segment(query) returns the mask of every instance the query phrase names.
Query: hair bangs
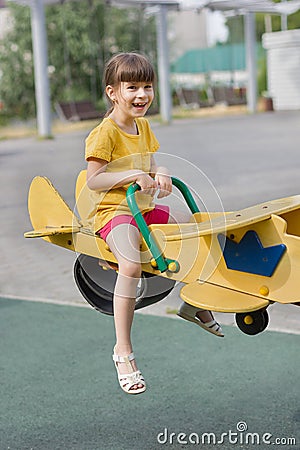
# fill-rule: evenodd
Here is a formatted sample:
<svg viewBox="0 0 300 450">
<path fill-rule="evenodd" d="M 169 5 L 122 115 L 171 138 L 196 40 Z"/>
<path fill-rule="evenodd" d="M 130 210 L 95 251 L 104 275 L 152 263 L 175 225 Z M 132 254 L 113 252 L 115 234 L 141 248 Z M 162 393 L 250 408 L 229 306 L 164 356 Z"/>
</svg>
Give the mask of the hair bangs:
<svg viewBox="0 0 300 450">
<path fill-rule="evenodd" d="M 155 73 L 153 68 L 151 64 L 148 59 L 141 55 L 132 53 L 133 54 L 126 54 L 119 62 L 116 73 L 116 81 L 119 82 L 151 82 L 151 83 L 155 81 Z"/>
</svg>

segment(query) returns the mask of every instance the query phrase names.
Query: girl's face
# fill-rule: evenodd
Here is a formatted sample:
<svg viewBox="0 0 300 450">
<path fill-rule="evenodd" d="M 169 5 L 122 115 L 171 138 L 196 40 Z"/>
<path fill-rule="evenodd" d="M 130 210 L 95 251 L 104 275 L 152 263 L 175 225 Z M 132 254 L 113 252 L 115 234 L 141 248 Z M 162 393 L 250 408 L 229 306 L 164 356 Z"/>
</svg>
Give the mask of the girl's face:
<svg viewBox="0 0 300 450">
<path fill-rule="evenodd" d="M 114 113 L 122 114 L 123 118 L 132 119 L 144 116 L 152 103 L 154 96 L 153 84 L 150 82 L 121 82 L 117 87 L 107 86 L 106 91 L 107 94 L 114 104 Z"/>
</svg>

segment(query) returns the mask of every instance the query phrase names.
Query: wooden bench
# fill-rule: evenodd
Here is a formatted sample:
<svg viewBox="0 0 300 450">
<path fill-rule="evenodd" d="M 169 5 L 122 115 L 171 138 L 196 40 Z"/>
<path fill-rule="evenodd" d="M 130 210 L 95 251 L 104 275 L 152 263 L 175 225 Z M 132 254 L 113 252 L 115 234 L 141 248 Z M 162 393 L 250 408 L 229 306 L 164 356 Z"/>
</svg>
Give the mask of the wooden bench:
<svg viewBox="0 0 300 450">
<path fill-rule="evenodd" d="M 246 92 L 245 88 L 242 88 L 236 89 L 232 87 L 222 86 L 216 86 L 212 87 L 213 96 L 216 104 L 217 103 L 224 103 L 229 106 L 240 105 L 246 104 L 247 103 Z"/>
<path fill-rule="evenodd" d="M 63 102 L 57 102 L 55 106 L 56 111 L 61 120 L 74 121 L 89 120 L 103 117 L 103 113 L 96 110 L 92 102 L 87 100 L 81 100 L 83 101 Z"/>
<path fill-rule="evenodd" d="M 188 88 L 178 87 L 176 90 L 176 94 L 180 104 L 183 108 L 190 109 L 194 109 L 212 106 L 214 106 L 214 100 L 208 91 L 203 89 L 203 90 Z M 207 99 L 202 101 L 201 97 L 201 92 L 206 94 Z"/>
</svg>

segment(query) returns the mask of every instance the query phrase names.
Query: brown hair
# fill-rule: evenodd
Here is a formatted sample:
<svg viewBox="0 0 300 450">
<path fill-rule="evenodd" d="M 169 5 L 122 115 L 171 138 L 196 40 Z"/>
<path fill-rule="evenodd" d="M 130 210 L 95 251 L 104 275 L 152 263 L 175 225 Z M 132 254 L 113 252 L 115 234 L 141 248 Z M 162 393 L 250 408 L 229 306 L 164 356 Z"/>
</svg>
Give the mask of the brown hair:
<svg viewBox="0 0 300 450">
<path fill-rule="evenodd" d="M 128 53 L 120 53 L 113 56 L 106 64 L 103 79 L 105 87 L 109 85 L 114 86 L 118 86 L 119 83 L 124 82 L 155 82 L 156 77 L 154 69 L 147 57 L 135 52 Z M 105 118 L 113 111 L 113 105 L 105 115 Z M 111 100 L 108 97 L 108 99 L 111 104 Z"/>
</svg>

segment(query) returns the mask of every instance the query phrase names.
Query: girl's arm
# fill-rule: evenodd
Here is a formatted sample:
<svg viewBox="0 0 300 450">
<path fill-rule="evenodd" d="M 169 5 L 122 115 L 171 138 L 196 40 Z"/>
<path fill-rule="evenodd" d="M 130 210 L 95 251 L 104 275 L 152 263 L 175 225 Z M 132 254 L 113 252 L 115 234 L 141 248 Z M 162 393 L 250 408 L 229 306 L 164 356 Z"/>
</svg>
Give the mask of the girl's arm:
<svg viewBox="0 0 300 450">
<path fill-rule="evenodd" d="M 155 179 L 157 183 L 160 190 L 159 194 L 158 194 L 157 198 L 162 198 L 168 196 L 172 191 L 172 182 L 169 171 L 166 167 L 161 166 L 157 166 L 153 154 L 151 157 L 151 174 L 155 176 Z"/>
<path fill-rule="evenodd" d="M 156 181 L 146 173 L 140 170 L 130 170 L 119 172 L 111 172 L 107 173 L 106 169 L 108 162 L 102 159 L 94 158 L 92 157 L 88 159 L 87 172 L 87 184 L 90 190 L 94 190 L 107 191 L 113 188 L 120 187 L 132 182 L 136 182 L 140 186 L 143 193 L 154 195 L 158 186 Z"/>
</svg>

